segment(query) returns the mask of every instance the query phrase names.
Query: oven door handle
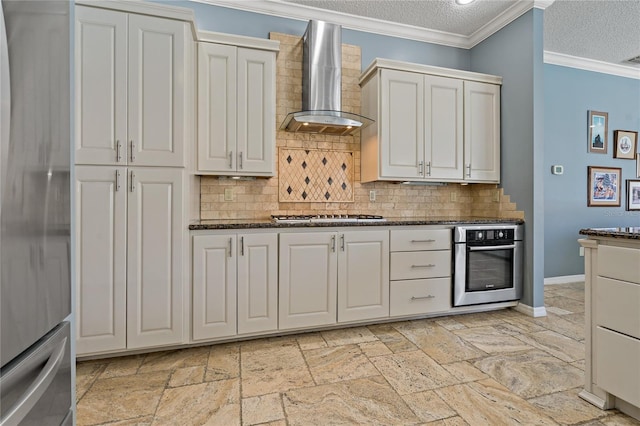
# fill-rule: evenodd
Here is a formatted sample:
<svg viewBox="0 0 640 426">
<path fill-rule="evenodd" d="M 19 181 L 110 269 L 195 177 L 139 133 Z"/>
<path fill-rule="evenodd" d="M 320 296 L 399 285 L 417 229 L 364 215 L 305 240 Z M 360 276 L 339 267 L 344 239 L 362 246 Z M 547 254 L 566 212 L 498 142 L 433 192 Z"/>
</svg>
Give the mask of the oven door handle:
<svg viewBox="0 0 640 426">
<path fill-rule="evenodd" d="M 512 245 L 508 245 L 488 246 L 468 246 L 469 251 L 487 251 L 496 250 L 511 249 L 515 249 L 517 245 L 513 244 Z"/>
</svg>

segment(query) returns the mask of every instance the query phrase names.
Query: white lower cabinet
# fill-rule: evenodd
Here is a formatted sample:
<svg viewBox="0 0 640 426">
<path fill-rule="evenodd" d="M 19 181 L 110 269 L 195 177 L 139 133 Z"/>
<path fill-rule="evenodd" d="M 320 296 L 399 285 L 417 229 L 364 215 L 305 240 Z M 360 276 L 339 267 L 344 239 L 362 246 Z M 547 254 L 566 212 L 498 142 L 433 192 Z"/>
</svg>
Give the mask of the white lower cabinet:
<svg viewBox="0 0 640 426">
<path fill-rule="evenodd" d="M 239 334 L 256 333 L 277 330 L 277 265 L 277 233 L 266 234 L 228 234 L 194 235 L 193 240 L 193 286 L 192 337 L 194 341 L 233 336 Z"/>
<path fill-rule="evenodd" d="M 204 235 L 193 237 L 193 277 L 192 334 L 193 341 L 235 335 L 237 331 L 236 300 L 236 257 L 233 251 L 236 245 L 236 235 Z"/>
<path fill-rule="evenodd" d="M 339 235 L 338 268 L 338 322 L 343 322 L 388 317 L 389 313 L 389 231 L 370 231 L 366 230 L 345 232 Z"/>
<path fill-rule="evenodd" d="M 388 288 L 389 240 L 388 231 L 351 231 L 347 232 L 287 233 L 280 234 L 279 279 L 279 329 L 291 329 L 333 324 L 341 322 L 387 317 L 389 310 Z"/>
<path fill-rule="evenodd" d="M 413 315 L 420 315 L 445 312 L 451 309 L 452 280 L 451 275 L 451 229 L 416 229 L 412 230 L 391 230 L 390 293 L 390 317 Z"/>
<path fill-rule="evenodd" d="M 181 169 L 159 168 L 136 168 L 101 166 L 76 166 L 76 283 L 77 353 L 80 355 L 176 344 L 183 341 L 183 173 Z"/>
</svg>

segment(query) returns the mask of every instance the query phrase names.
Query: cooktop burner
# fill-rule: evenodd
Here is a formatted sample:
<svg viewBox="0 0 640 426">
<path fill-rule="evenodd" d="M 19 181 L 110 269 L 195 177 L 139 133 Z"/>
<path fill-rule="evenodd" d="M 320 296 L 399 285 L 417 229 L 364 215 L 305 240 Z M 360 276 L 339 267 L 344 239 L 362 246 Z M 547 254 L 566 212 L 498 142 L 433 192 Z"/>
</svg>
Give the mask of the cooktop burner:
<svg viewBox="0 0 640 426">
<path fill-rule="evenodd" d="M 343 215 L 273 215 L 271 219 L 277 223 L 317 223 L 322 222 L 326 223 L 355 222 L 383 222 L 387 220 L 381 216 L 373 215 L 355 215 L 345 214 Z"/>
</svg>

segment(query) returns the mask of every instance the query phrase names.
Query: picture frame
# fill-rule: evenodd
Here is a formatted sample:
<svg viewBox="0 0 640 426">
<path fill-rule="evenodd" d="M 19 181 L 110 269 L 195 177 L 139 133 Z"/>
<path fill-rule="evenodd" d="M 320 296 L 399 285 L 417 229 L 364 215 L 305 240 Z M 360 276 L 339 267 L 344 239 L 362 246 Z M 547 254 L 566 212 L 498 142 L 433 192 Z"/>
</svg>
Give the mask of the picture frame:
<svg viewBox="0 0 640 426">
<path fill-rule="evenodd" d="M 587 180 L 588 190 L 588 207 L 617 207 L 621 206 L 621 195 L 620 190 L 621 168 L 612 167 L 588 166 L 588 176 Z"/>
<path fill-rule="evenodd" d="M 627 179 L 626 182 L 627 189 L 626 210 L 629 211 L 640 211 L 640 180 L 634 179 Z"/>
<path fill-rule="evenodd" d="M 590 110 L 588 112 L 588 153 L 594 153 L 607 154 L 608 150 L 608 113 Z"/>
<path fill-rule="evenodd" d="M 625 130 L 614 130 L 614 150 L 613 154 L 614 158 L 634 160 L 636 157 L 637 146 L 638 132 Z"/>
</svg>

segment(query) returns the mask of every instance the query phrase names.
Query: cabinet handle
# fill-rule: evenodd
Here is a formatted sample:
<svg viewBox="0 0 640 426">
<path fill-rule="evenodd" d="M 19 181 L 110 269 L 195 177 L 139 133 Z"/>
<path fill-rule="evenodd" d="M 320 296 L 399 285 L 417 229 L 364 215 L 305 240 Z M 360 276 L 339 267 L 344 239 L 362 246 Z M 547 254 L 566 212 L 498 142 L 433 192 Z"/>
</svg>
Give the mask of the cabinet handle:
<svg viewBox="0 0 640 426">
<path fill-rule="evenodd" d="M 466 167 L 467 171 L 466 175 L 467 177 L 471 177 L 471 164 L 468 164 Z"/>
<path fill-rule="evenodd" d="M 231 150 L 229 153 L 229 168 L 232 169 L 233 167 L 233 158 L 232 160 L 233 153 Z"/>
<path fill-rule="evenodd" d="M 240 240 L 240 255 L 243 256 L 244 256 L 244 237 L 241 237 Z"/>
<path fill-rule="evenodd" d="M 239 154 L 239 169 L 242 169 L 243 167 L 243 154 L 241 151 Z"/>
<path fill-rule="evenodd" d="M 424 163 L 423 161 L 419 161 L 418 164 L 418 171 L 419 175 L 423 175 L 424 173 Z"/>
<path fill-rule="evenodd" d="M 342 234 L 340 238 L 341 246 L 341 251 L 345 252 L 345 241 L 344 234 Z"/>
<path fill-rule="evenodd" d="M 409 242 L 414 243 L 431 243 L 436 241 L 433 239 L 427 239 L 425 240 L 412 240 Z"/>
<path fill-rule="evenodd" d="M 437 266 L 434 264 L 427 264 L 425 265 L 411 265 L 411 268 L 429 268 Z"/>
<path fill-rule="evenodd" d="M 115 175 L 115 190 L 116 192 L 120 190 L 120 171 L 118 170 L 116 170 Z"/>
<path fill-rule="evenodd" d="M 431 164 L 430 160 L 427 164 L 427 176 L 430 176 L 431 174 Z"/>
<path fill-rule="evenodd" d="M 121 144 L 120 140 L 117 140 L 116 143 L 116 160 L 118 163 L 122 160 L 121 149 Z"/>
<path fill-rule="evenodd" d="M 132 192 L 132 194 L 135 190 L 135 181 L 134 183 L 135 176 L 134 171 L 131 171 L 130 174 L 130 192 Z"/>
<path fill-rule="evenodd" d="M 135 143 L 132 139 L 130 142 L 130 161 L 133 162 L 135 161 Z"/>
<path fill-rule="evenodd" d="M 428 295 L 426 296 L 421 296 L 415 297 L 417 296 L 412 296 L 410 300 L 414 300 L 429 299 L 435 298 L 436 297 L 432 295 Z"/>
<path fill-rule="evenodd" d="M 331 237 L 331 251 L 334 252 L 336 251 L 336 239 L 335 235 Z"/>
<path fill-rule="evenodd" d="M 228 252 L 228 257 L 232 258 L 232 239 L 231 237 L 229 238 L 228 247 L 229 251 Z"/>
</svg>

